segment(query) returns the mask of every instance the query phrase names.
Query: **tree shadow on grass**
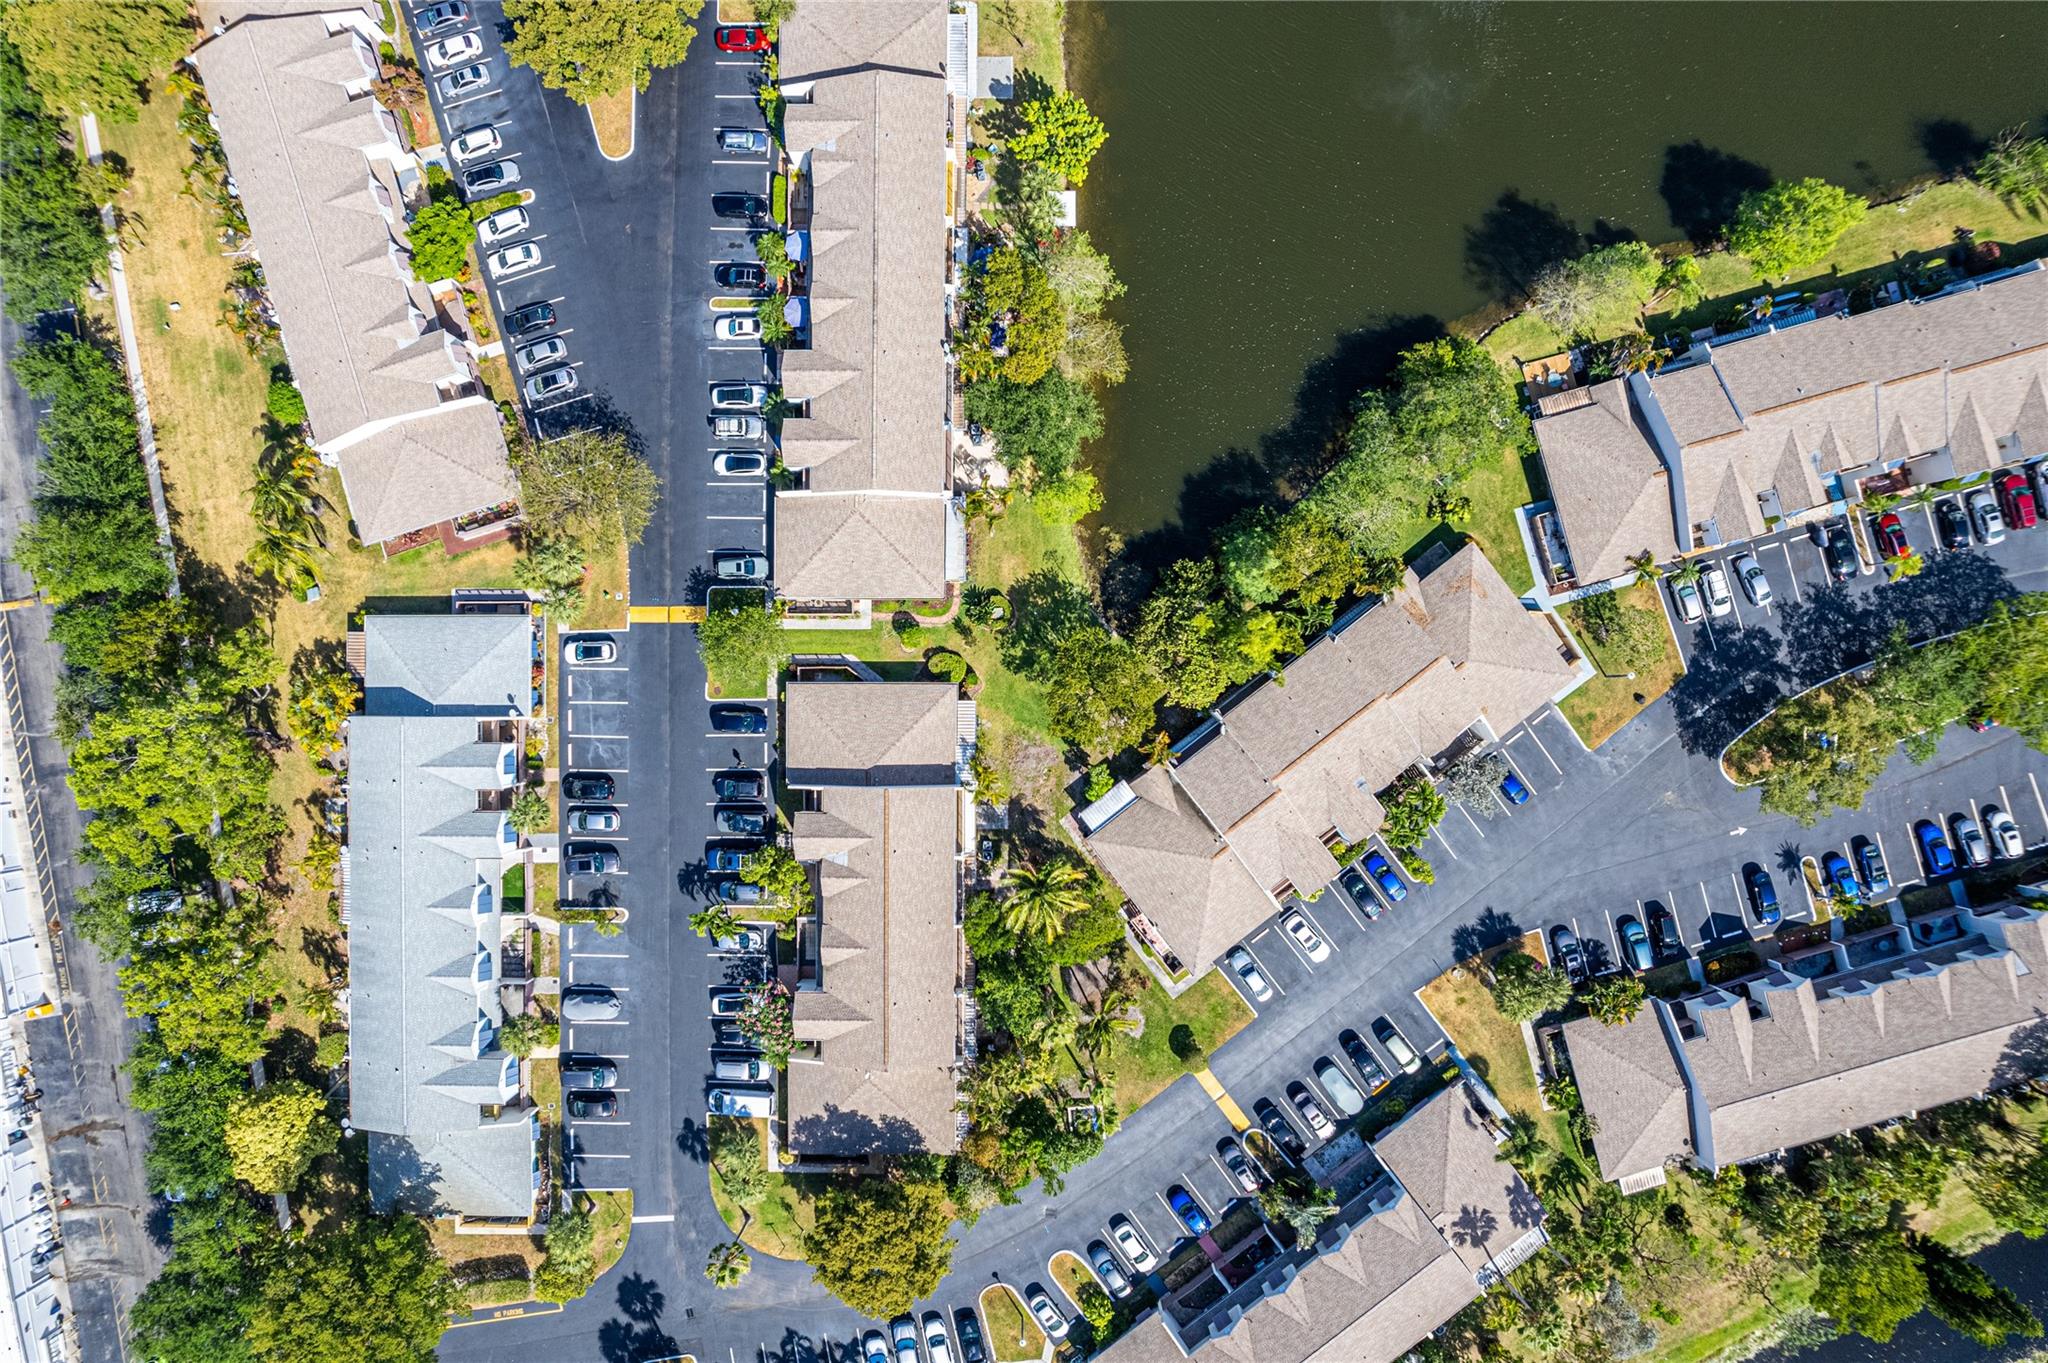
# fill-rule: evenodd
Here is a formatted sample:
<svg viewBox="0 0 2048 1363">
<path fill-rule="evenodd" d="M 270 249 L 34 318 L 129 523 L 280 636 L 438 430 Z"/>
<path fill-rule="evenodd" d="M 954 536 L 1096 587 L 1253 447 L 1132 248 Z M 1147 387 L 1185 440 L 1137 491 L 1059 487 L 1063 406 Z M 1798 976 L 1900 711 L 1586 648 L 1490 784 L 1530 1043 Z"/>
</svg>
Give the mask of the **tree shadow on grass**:
<svg viewBox="0 0 2048 1363">
<path fill-rule="evenodd" d="M 1659 188 L 1673 223 L 1693 242 L 1704 245 L 1715 240 L 1732 217 L 1743 194 L 1768 187 L 1773 182 L 1769 170 L 1760 164 L 1696 141 L 1668 146 Z"/>
<path fill-rule="evenodd" d="M 1008 591 L 1012 622 L 999 639 L 999 653 L 1005 665 L 1026 676 L 1042 680 L 1055 649 L 1074 632 L 1095 622 L 1093 606 L 1085 592 L 1058 570 L 1049 566 L 1028 575 Z"/>
</svg>

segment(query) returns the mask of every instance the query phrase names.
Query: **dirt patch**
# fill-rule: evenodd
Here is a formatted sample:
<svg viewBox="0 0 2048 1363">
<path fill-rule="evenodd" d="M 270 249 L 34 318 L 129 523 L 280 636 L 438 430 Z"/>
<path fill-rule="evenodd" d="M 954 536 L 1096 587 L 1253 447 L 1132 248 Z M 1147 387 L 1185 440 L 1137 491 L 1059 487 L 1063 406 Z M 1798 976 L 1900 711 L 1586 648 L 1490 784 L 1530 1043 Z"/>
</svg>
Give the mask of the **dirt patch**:
<svg viewBox="0 0 2048 1363">
<path fill-rule="evenodd" d="M 634 148 L 634 132 L 636 92 L 629 87 L 624 93 L 593 100 L 587 108 L 600 151 L 610 159 L 617 160 L 630 156 Z"/>
</svg>

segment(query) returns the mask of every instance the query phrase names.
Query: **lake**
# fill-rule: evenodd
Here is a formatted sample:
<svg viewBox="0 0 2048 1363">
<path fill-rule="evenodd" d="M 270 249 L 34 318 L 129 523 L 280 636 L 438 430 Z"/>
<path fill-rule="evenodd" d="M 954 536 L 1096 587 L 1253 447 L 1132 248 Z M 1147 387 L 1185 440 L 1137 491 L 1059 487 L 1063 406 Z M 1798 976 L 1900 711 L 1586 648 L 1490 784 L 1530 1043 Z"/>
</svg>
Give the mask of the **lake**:
<svg viewBox="0 0 2048 1363">
<path fill-rule="evenodd" d="M 1069 78 L 1111 130 L 1082 191 L 1081 219 L 1129 286 L 1115 313 L 1124 324 L 1131 378 L 1105 395 L 1107 432 L 1090 453 L 1108 499 L 1100 525 L 1127 537 L 1186 521 L 1196 536 L 1153 535 L 1143 557 L 1178 551 L 1314 458 L 1359 386 L 1383 376 L 1389 355 L 1448 321 L 1479 310 L 1581 234 L 1620 229 L 1654 242 L 1677 240 L 1720 221 L 1729 197 L 1754 178 L 1818 175 L 1869 194 L 1971 159 L 1972 145 L 2047 108 L 2048 6 L 1951 4 L 1208 4 L 1075 1 L 1069 10 Z"/>
</svg>

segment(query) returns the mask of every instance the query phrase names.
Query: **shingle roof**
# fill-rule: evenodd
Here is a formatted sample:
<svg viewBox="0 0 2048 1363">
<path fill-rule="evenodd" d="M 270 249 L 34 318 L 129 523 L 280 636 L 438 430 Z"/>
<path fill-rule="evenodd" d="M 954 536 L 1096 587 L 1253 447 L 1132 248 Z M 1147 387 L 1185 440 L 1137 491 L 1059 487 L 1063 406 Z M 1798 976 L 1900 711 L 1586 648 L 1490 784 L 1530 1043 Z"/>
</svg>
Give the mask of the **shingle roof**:
<svg viewBox="0 0 2048 1363">
<path fill-rule="evenodd" d="M 1543 399 L 1535 430 L 1551 495 L 1569 544 L 1575 574 L 1581 582 L 1604 581 L 1628 572 L 1628 558 L 1649 549 L 1661 562 L 1677 553 L 1666 470 L 1649 438 L 1636 420 L 1625 381 L 1613 380 Z"/>
<path fill-rule="evenodd" d="M 1589 1017 L 1565 1025 L 1564 1034 L 1573 1076 L 1588 1111 L 1599 1115 L 1593 1140 L 1602 1178 L 1611 1182 L 1659 1168 L 1690 1153 L 1691 1143 L 1687 1093 L 1660 1020 L 1661 1003 L 1654 1001 L 1627 1023 L 1611 1026 Z"/>
<path fill-rule="evenodd" d="M 779 494 L 775 510 L 774 561 L 776 584 L 782 595 L 793 600 L 939 598 L 947 594 L 946 536 L 948 508 L 944 497 Z"/>
<path fill-rule="evenodd" d="M 1542 1206 L 1514 1168 L 1499 1158 L 1495 1142 L 1462 1084 L 1455 1084 L 1430 1099 L 1372 1141 L 1373 1152 L 1410 1193 L 1474 1275 L 1487 1267 L 1489 1254 L 1498 1255 L 1541 1224 Z"/>
<path fill-rule="evenodd" d="M 364 620 L 365 712 L 378 715 L 464 714 L 479 717 L 507 717 L 530 710 L 532 634 L 531 621 L 526 615 L 376 614 Z"/>
<path fill-rule="evenodd" d="M 954 683 L 939 681 L 889 684 L 791 681 L 785 693 L 785 759 L 788 784 L 794 787 L 861 785 L 876 786 L 955 785 L 959 743 L 959 689 Z"/>
<path fill-rule="evenodd" d="M 520 487 L 508 464 L 500 414 L 486 399 L 476 398 L 445 405 L 329 452 L 340 471 L 359 540 L 372 545 L 483 508 L 518 499 Z"/>
</svg>

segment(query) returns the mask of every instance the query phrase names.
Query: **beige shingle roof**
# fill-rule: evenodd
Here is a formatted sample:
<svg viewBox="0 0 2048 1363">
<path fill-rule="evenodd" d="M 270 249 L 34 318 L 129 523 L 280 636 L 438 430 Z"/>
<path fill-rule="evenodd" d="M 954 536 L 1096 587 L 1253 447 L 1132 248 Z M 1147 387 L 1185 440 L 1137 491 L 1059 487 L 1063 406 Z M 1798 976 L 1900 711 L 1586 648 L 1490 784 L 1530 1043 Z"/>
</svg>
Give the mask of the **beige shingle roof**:
<svg viewBox="0 0 2048 1363">
<path fill-rule="evenodd" d="M 939 681 L 888 684 L 792 681 L 787 685 L 785 706 L 787 783 L 794 787 L 853 785 L 954 785 L 959 745 L 959 689 L 954 683 Z"/>
<path fill-rule="evenodd" d="M 1613 380 L 1545 399 L 1535 429 L 1552 498 L 1569 544 L 1578 581 L 1604 581 L 1628 572 L 1628 558 L 1649 549 L 1662 562 L 1677 552 L 1666 471 L 1647 435 L 1634 419 L 1625 381 Z"/>
<path fill-rule="evenodd" d="M 776 499 L 773 555 L 777 588 L 787 598 L 802 600 L 938 598 L 948 590 L 946 570 L 947 501 L 937 497 L 805 494 L 781 494 Z"/>
<path fill-rule="evenodd" d="M 449 404 L 334 451 L 360 540 L 370 545 L 481 508 L 519 499 L 519 487 L 506 459 L 500 414 L 490 402 L 480 399 L 464 404 Z"/>
<path fill-rule="evenodd" d="M 1588 1111 L 1599 1114 L 1593 1141 L 1602 1178 L 1613 1181 L 1655 1169 L 1690 1153 L 1691 1143 L 1686 1091 L 1659 1018 L 1661 1004 L 1653 1003 L 1624 1025 L 1611 1026 L 1589 1017 L 1566 1024 L 1564 1033 L 1573 1075 Z"/>
<path fill-rule="evenodd" d="M 1541 1205 L 1513 1167 L 1498 1157 L 1497 1146 L 1461 1084 L 1456 1084 L 1432 1098 L 1372 1141 L 1373 1152 L 1409 1192 L 1473 1275 L 1487 1267 L 1489 1254 L 1499 1255 L 1542 1223 Z"/>
</svg>

